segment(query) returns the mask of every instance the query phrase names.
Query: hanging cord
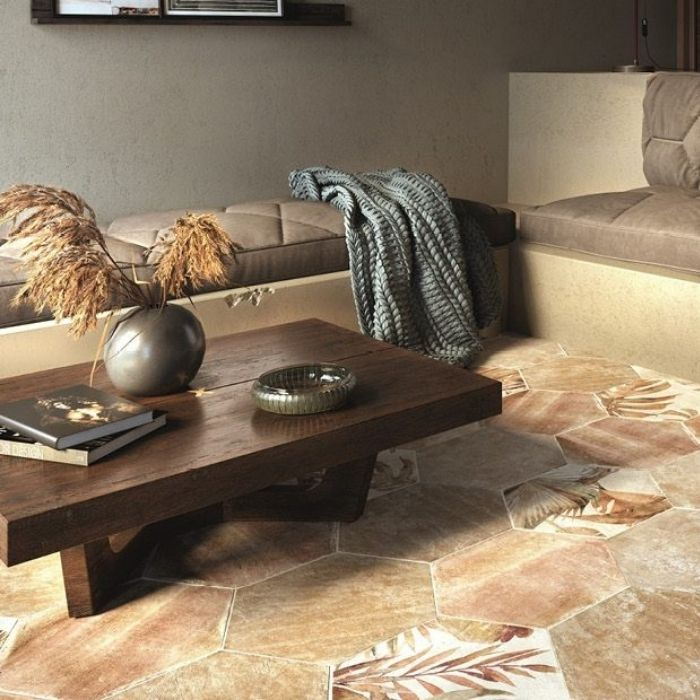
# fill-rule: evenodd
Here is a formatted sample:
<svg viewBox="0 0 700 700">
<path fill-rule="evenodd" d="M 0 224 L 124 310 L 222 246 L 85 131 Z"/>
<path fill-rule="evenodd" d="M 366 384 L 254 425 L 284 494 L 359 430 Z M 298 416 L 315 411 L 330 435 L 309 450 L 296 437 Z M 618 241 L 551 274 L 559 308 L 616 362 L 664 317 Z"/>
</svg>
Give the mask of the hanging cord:
<svg viewBox="0 0 700 700">
<path fill-rule="evenodd" d="M 664 70 L 664 68 L 655 60 L 650 51 L 649 46 L 649 41 L 648 34 L 649 36 L 648 15 L 648 0 L 645 0 L 644 5 L 644 12 L 641 21 L 641 30 L 644 41 L 645 51 L 649 61 L 656 70 Z"/>
</svg>

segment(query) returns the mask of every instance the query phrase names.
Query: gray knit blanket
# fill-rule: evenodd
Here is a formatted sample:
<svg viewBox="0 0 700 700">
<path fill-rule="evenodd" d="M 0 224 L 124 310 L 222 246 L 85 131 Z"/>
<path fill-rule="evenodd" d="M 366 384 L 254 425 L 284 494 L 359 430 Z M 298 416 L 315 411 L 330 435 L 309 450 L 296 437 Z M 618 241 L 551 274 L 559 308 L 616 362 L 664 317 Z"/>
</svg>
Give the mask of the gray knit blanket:
<svg viewBox="0 0 700 700">
<path fill-rule="evenodd" d="M 352 174 L 325 167 L 315 167 L 291 172 L 289 181 L 293 198 L 328 202 L 343 212 L 354 296 L 360 327 L 365 334 L 455 364 L 467 365 L 481 347 L 477 332 L 495 319 L 500 311 L 500 297 L 496 269 L 486 235 L 474 219 L 464 212 L 455 210 L 443 186 L 430 175 L 407 172 L 401 169 Z"/>
</svg>

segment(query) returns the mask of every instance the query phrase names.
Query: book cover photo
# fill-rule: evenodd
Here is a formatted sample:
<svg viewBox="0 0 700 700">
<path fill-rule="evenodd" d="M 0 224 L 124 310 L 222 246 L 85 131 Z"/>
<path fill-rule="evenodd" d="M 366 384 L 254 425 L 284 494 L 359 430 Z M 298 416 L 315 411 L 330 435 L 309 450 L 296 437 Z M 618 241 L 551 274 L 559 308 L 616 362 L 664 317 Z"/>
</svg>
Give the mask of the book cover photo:
<svg viewBox="0 0 700 700">
<path fill-rule="evenodd" d="M 47 446 L 60 450 L 116 433 L 125 431 L 153 421 L 153 410 L 126 399 L 84 385 L 75 385 L 50 392 L 28 399 L 0 404 L 0 424 Z"/>
</svg>

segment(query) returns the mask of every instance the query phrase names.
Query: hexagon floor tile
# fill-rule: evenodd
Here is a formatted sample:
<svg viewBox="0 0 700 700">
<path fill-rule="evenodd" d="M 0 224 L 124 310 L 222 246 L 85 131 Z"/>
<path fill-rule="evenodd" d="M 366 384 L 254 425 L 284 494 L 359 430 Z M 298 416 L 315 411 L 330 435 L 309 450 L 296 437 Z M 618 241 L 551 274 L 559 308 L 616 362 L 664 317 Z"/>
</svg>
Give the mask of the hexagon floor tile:
<svg viewBox="0 0 700 700">
<path fill-rule="evenodd" d="M 570 461 L 583 462 L 642 468 L 655 468 L 700 450 L 700 444 L 695 442 L 679 423 L 669 421 L 650 424 L 643 421 L 629 420 L 611 417 L 559 435 L 557 439 Z"/>
<path fill-rule="evenodd" d="M 396 637 L 382 642 L 343 662 L 333 669 L 333 700 L 396 698 L 423 700 L 447 697 L 470 697 L 503 695 L 542 700 L 566 700 L 568 693 L 552 650 L 549 636 L 546 631 L 449 618 L 441 618 L 403 632 Z"/>
<path fill-rule="evenodd" d="M 559 344 L 546 340 L 510 334 L 503 334 L 495 338 L 488 339 L 483 342 L 484 349 L 476 358 L 473 365 L 477 366 L 511 368 L 524 368 L 543 363 L 564 356 L 564 352 Z"/>
<path fill-rule="evenodd" d="M 419 451 L 420 477 L 422 483 L 437 483 L 497 490 L 516 484 L 564 464 L 565 460 L 553 437 L 533 434 L 521 434 L 485 427 L 449 441 L 424 448 Z"/>
<path fill-rule="evenodd" d="M 631 589 L 621 593 L 553 628 L 551 633 L 557 655 L 574 700 L 687 700 L 700 697 L 700 595 L 675 592 L 651 592 Z"/>
<path fill-rule="evenodd" d="M 593 465 L 569 464 L 504 491 L 504 497 L 514 525 L 519 528 L 524 528 L 543 532 L 575 534 L 596 537 L 611 537 L 655 515 L 671 508 L 671 504 L 660 490 L 650 473 L 645 471 Z"/>
<path fill-rule="evenodd" d="M 109 692 L 174 665 L 214 651 L 220 647 L 232 596 L 231 590 L 140 582 L 130 587 L 115 602 L 112 608 L 103 614 L 77 620 L 67 618 L 63 609 L 33 616 L 23 621 L 19 630 L 13 634 L 11 654 L 4 661 L 0 678 L 0 690 L 61 698 L 79 698 L 83 700 L 102 697 Z"/>
<path fill-rule="evenodd" d="M 237 592 L 226 641 L 227 648 L 237 651 L 324 663 L 334 663 L 402 630 L 434 618 L 435 610 L 429 565 L 345 554 L 337 554 L 252 586 L 241 589 Z"/>
<path fill-rule="evenodd" d="M 653 470 L 652 475 L 673 505 L 681 507 L 700 508 L 700 451 L 694 453 L 681 458 L 676 461 Z"/>
<path fill-rule="evenodd" d="M 340 551 L 421 561 L 432 561 L 445 555 L 483 540 L 510 528 L 510 523 L 500 493 L 435 484 L 422 484 L 376 499 L 369 503 L 363 517 L 354 523 L 341 525 Z"/>
<path fill-rule="evenodd" d="M 223 651 L 174 670 L 137 686 L 115 696 L 115 700 L 164 700 L 173 698 L 199 700 L 261 700 L 265 698 L 293 698 L 297 700 L 328 700 L 329 671 L 326 667 L 264 657 L 244 655 Z"/>
<path fill-rule="evenodd" d="M 676 590 L 700 593 L 700 511 L 674 509 L 658 516 L 625 533 L 608 544 L 619 566 L 632 586 L 647 589 Z"/>
<path fill-rule="evenodd" d="M 64 608 L 65 602 L 60 555 L 53 555 L 8 568 L 0 561 L 0 615 L 16 617 L 21 617 L 55 608 Z"/>
<path fill-rule="evenodd" d="M 605 417 L 606 413 L 600 407 L 594 396 L 585 394 L 566 393 L 532 390 L 505 398 L 503 404 L 503 414 L 488 420 L 490 426 L 508 430 L 552 435 L 581 426 Z"/>
<path fill-rule="evenodd" d="M 506 397 L 529 390 L 519 370 L 515 369 L 495 367 L 475 367 L 471 370 L 476 373 L 501 382 L 502 386 L 502 396 Z"/>
<path fill-rule="evenodd" d="M 627 585 L 606 545 L 602 543 L 549 534 L 512 531 L 450 556 L 436 563 L 434 573 L 439 614 L 535 627 L 548 627 L 624 589 Z"/>
<path fill-rule="evenodd" d="M 566 357 L 522 370 L 527 385 L 532 389 L 542 389 L 567 392 L 575 392 L 590 393 L 599 392 L 614 386 L 638 379 L 638 375 L 630 366 L 602 358 L 588 358 Z"/>
<path fill-rule="evenodd" d="M 161 543 L 145 573 L 150 578 L 172 580 L 191 580 L 226 586 L 243 586 L 251 584 L 331 553 L 335 548 L 334 526 L 329 523 L 296 523 L 232 522 L 190 532 Z"/>
</svg>

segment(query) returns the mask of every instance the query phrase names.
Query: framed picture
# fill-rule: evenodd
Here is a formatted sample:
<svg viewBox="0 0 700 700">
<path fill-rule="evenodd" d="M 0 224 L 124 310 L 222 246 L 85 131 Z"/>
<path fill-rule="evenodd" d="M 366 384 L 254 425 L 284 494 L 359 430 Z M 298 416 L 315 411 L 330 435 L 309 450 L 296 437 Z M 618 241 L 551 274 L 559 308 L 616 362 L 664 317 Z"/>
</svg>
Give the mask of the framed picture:
<svg viewBox="0 0 700 700">
<path fill-rule="evenodd" d="M 83 15 L 92 16 L 103 15 L 126 16 L 160 16 L 160 0 L 56 0 L 56 14 L 61 15 Z"/>
<path fill-rule="evenodd" d="M 283 16 L 283 0 L 164 0 L 165 14 L 171 16 L 261 16 L 279 17 Z"/>
</svg>

